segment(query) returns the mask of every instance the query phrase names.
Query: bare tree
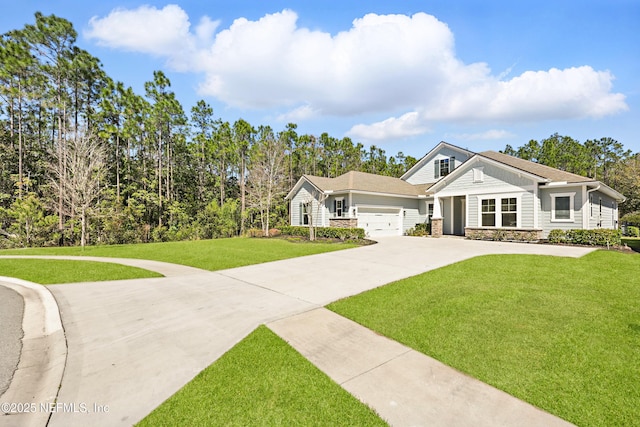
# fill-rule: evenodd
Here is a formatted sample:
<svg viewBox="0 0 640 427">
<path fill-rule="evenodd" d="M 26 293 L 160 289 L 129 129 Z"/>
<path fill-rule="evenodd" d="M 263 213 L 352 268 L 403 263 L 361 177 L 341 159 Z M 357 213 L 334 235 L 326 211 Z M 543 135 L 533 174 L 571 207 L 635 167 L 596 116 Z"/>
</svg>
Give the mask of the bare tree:
<svg viewBox="0 0 640 427">
<path fill-rule="evenodd" d="M 259 131 L 260 135 L 259 139 L 253 147 L 253 154 L 249 171 L 248 182 L 249 180 L 248 193 L 250 206 L 259 209 L 260 219 L 264 236 L 268 236 L 271 208 L 275 200 L 285 194 L 286 177 L 284 168 L 285 148 L 281 138 L 275 138 L 270 127 L 261 127 Z"/>
<path fill-rule="evenodd" d="M 303 201 L 303 205 L 309 220 L 309 237 L 310 241 L 314 241 L 316 238 L 316 223 L 321 214 L 321 210 L 324 205 L 324 203 L 328 197 L 328 194 L 317 190 L 313 190 Z M 301 212 L 301 216 L 305 213 Z"/>
<path fill-rule="evenodd" d="M 71 216 L 80 215 L 81 225 L 81 246 L 85 247 L 87 240 L 87 221 L 90 211 L 101 192 L 100 184 L 106 169 L 106 151 L 93 134 L 76 130 L 75 134 L 68 134 L 67 147 L 64 153 L 65 159 L 58 159 L 59 152 L 54 152 L 54 161 L 51 166 L 54 176 L 52 180 L 52 185 L 63 197 L 64 212 Z M 63 163 L 67 167 L 62 167 Z"/>
</svg>

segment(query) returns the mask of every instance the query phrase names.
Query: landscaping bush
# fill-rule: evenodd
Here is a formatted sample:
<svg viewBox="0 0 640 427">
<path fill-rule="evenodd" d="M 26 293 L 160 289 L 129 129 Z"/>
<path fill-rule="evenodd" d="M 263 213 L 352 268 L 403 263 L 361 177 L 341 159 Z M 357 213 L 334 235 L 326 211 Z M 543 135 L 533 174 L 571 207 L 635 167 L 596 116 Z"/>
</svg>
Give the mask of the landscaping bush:
<svg viewBox="0 0 640 427">
<path fill-rule="evenodd" d="M 409 229 L 406 234 L 409 236 L 426 236 L 430 235 L 430 224 L 426 223 L 418 223 L 420 224 L 416 224 L 414 228 Z"/>
<path fill-rule="evenodd" d="M 632 226 L 627 226 L 626 229 L 626 235 L 630 237 L 640 237 L 640 227 Z"/>
<path fill-rule="evenodd" d="M 617 246 L 621 244 L 621 234 L 620 230 L 606 229 L 602 229 L 584 230 L 580 229 L 564 230 L 557 230 L 555 229 L 550 231 L 548 238 L 550 243 L 561 243 L 582 245 L 595 246 Z"/>
<path fill-rule="evenodd" d="M 330 238 L 343 240 L 364 239 L 365 237 L 365 231 L 361 228 L 348 228 L 326 227 L 315 227 L 315 234 L 316 238 Z M 309 235 L 309 228 L 301 226 L 284 226 L 279 229 L 283 235 L 293 236 L 308 237 Z"/>
</svg>

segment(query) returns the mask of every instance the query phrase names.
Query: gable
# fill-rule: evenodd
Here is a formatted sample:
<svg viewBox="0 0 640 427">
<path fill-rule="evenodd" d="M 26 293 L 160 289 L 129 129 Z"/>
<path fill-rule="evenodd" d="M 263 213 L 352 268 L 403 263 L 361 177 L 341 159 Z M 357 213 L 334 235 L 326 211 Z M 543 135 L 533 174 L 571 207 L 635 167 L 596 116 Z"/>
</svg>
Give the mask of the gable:
<svg viewBox="0 0 640 427">
<path fill-rule="evenodd" d="M 438 196 L 456 195 L 462 193 L 466 194 L 513 191 L 531 190 L 541 179 L 534 175 L 530 174 L 481 156 L 475 156 L 450 175 L 444 178 L 433 186 L 429 192 L 437 192 Z"/>
<path fill-rule="evenodd" d="M 411 184 L 429 184 L 438 181 L 441 177 L 437 166 L 441 160 L 446 163 L 450 163 L 453 167 L 449 166 L 449 172 L 460 166 L 474 154 L 469 151 L 444 142 L 441 142 L 418 162 L 400 178 Z"/>
</svg>

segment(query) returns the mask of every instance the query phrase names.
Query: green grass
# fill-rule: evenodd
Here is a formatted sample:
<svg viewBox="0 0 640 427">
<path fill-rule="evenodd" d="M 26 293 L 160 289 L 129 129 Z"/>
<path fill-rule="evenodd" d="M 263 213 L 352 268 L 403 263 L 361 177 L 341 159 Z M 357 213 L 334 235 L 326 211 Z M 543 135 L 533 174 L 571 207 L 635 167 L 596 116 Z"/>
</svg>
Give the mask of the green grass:
<svg viewBox="0 0 640 427">
<path fill-rule="evenodd" d="M 0 255 L 77 255 L 130 258 L 153 260 L 181 264 L 213 271 L 290 258 L 327 252 L 356 247 L 354 243 L 294 243 L 281 239 L 232 238 L 226 239 L 157 243 L 86 247 L 36 248 L 4 250 L 0 251 Z"/>
<path fill-rule="evenodd" d="M 140 422 L 139 426 L 205 426 L 209 425 L 240 426 L 266 425 L 303 426 L 351 425 L 355 426 L 386 425 L 373 411 L 352 396 L 315 367 L 265 326 L 261 326 L 218 360 L 199 374 L 189 383 Z"/>
<path fill-rule="evenodd" d="M 579 259 L 517 255 L 502 255 L 479 257 L 404 280 L 331 304 L 329 308 L 370 328 L 578 425 L 587 426 L 640 425 L 640 255 L 603 251 L 597 251 Z"/>
<path fill-rule="evenodd" d="M 632 249 L 637 252 L 640 252 L 640 238 L 632 238 L 628 237 L 630 238 L 622 238 L 622 243 L 625 244 Z"/>
<path fill-rule="evenodd" d="M 164 277 L 160 274 L 139 268 L 112 263 L 81 261 L 38 259 L 0 259 L 0 276 L 5 276 L 17 278 L 41 284 L 54 284 L 80 282 L 113 280 L 141 278 Z"/>
</svg>

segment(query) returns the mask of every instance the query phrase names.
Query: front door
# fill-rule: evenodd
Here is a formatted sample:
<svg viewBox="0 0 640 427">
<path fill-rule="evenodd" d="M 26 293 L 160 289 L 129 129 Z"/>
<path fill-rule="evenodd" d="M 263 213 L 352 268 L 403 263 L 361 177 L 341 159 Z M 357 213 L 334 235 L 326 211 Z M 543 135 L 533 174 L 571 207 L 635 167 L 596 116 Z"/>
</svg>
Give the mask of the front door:
<svg viewBox="0 0 640 427">
<path fill-rule="evenodd" d="M 464 196 L 455 196 L 453 202 L 453 235 L 463 236 L 466 220 L 466 201 Z"/>
</svg>

